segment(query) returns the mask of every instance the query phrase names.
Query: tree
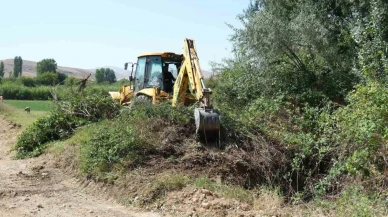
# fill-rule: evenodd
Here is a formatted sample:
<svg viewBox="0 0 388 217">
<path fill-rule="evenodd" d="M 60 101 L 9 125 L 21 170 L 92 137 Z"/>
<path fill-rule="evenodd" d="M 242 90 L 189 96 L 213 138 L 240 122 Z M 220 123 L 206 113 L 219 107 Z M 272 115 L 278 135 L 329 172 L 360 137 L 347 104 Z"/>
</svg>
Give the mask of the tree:
<svg viewBox="0 0 388 217">
<path fill-rule="evenodd" d="M 17 77 L 21 76 L 22 72 L 22 68 L 23 62 L 22 58 L 20 56 L 16 56 L 14 59 L 14 65 L 13 76 L 16 77 Z"/>
<path fill-rule="evenodd" d="M 64 83 L 68 76 L 66 74 L 62 73 L 58 72 L 60 73 L 56 73 L 58 74 L 58 80 L 60 84 L 64 84 Z"/>
<path fill-rule="evenodd" d="M 2 62 L 0 62 L 0 77 L 4 77 L 4 63 Z"/>
<path fill-rule="evenodd" d="M 238 88 L 246 90 L 247 103 L 253 97 L 266 96 L 270 97 L 276 94 L 298 100 L 298 104 L 311 103 L 317 105 L 322 100 L 328 99 L 342 104 L 348 92 L 359 82 L 360 76 L 351 71 L 354 67 L 353 62 L 357 59 L 356 43 L 351 33 L 355 28 L 349 25 L 349 18 L 355 15 L 354 1 L 340 0 L 338 4 L 331 0 L 311 1 L 265 0 L 256 0 L 238 17 L 242 24 L 243 28 L 236 28 L 229 26 L 235 31 L 231 38 L 235 57 L 234 61 L 246 69 L 237 76 L 238 82 L 229 80 L 233 83 L 241 84 Z"/>
<path fill-rule="evenodd" d="M 51 72 L 56 73 L 57 65 L 56 61 L 53 59 L 43 59 L 37 63 L 36 72 L 37 70 L 37 75 L 39 75 L 47 72 Z"/>
<path fill-rule="evenodd" d="M 96 70 L 95 76 L 97 83 L 107 82 L 112 83 L 116 82 L 116 78 L 115 74 L 113 70 L 109 68 L 101 68 Z"/>
<path fill-rule="evenodd" d="M 58 76 L 58 74 L 53 72 L 46 72 L 42 74 L 39 74 L 36 78 L 37 82 L 41 85 L 55 85 L 59 83 Z"/>
</svg>

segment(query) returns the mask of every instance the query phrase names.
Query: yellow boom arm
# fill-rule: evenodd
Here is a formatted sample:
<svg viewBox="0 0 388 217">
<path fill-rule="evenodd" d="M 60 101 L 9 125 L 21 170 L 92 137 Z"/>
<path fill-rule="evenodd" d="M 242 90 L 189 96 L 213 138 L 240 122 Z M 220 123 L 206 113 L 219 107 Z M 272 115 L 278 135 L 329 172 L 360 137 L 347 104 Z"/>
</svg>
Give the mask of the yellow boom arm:
<svg viewBox="0 0 388 217">
<path fill-rule="evenodd" d="M 200 66 L 199 60 L 194 42 L 195 41 L 187 38 L 184 40 L 183 51 L 183 55 L 184 59 L 180 69 L 176 80 L 174 86 L 174 93 L 172 101 L 172 106 L 184 105 L 186 100 L 186 92 L 189 86 L 191 92 L 199 103 L 199 107 L 195 109 L 194 113 L 196 125 L 196 133 L 209 133 L 218 132 L 220 128 L 219 114 L 217 110 L 213 108 L 210 104 L 210 96 L 212 92 L 210 88 L 206 88 Z"/>
<path fill-rule="evenodd" d="M 212 92 L 210 88 L 206 88 L 203 78 L 195 45 L 193 40 L 189 39 L 185 39 L 183 46 L 183 53 L 184 59 L 174 86 L 174 93 L 172 103 L 173 107 L 179 104 L 184 104 L 186 98 L 185 96 L 188 85 L 197 100 L 200 104 L 202 106 L 208 107 L 210 102 L 209 101 L 209 97 Z"/>
</svg>

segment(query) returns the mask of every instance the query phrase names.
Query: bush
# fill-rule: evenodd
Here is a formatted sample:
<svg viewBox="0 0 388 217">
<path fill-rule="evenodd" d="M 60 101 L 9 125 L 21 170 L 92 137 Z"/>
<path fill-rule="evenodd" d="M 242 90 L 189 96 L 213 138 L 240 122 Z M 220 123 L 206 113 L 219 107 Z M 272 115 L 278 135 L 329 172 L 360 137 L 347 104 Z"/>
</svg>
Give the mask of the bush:
<svg viewBox="0 0 388 217">
<path fill-rule="evenodd" d="M 78 84 L 82 81 L 81 80 L 80 78 L 72 77 L 67 77 L 65 80 L 65 85 L 69 87 L 74 86 L 80 85 Z"/>
<path fill-rule="evenodd" d="M 65 81 L 68 77 L 66 74 L 58 72 L 57 75 L 58 73 L 57 77 L 58 75 L 58 81 L 60 84 L 64 84 Z"/>
<path fill-rule="evenodd" d="M 21 158 L 37 156 L 43 153 L 46 147 L 46 143 L 53 141 L 68 138 L 73 132 L 77 125 L 75 121 L 69 116 L 59 113 L 52 113 L 50 116 L 44 117 L 40 119 L 22 133 L 22 135 L 18 139 L 15 148 L 17 152 L 16 158 Z"/>
<path fill-rule="evenodd" d="M 21 77 L 16 78 L 21 81 L 22 84 L 26 87 L 34 87 L 36 86 L 36 82 L 34 78 L 30 77 L 21 76 Z"/>
<path fill-rule="evenodd" d="M 388 88 L 386 85 L 373 82 L 364 86 L 359 86 L 354 93 L 350 95 L 348 106 L 338 110 L 335 114 L 335 119 L 338 120 L 338 130 L 339 134 L 338 139 L 339 151 L 339 160 L 344 161 L 348 172 L 355 175 L 362 175 L 367 177 L 379 175 L 383 174 L 388 166 L 386 159 L 387 154 L 388 120 L 388 106 L 386 102 L 388 101 Z"/>
<path fill-rule="evenodd" d="M 64 100 L 56 102 L 55 107 L 51 114 L 48 116 L 38 120 L 35 124 L 25 130 L 18 139 L 16 147 L 18 153 L 16 157 L 21 158 L 40 155 L 45 149 L 48 142 L 65 139 L 72 135 L 75 129 L 86 124 L 99 121 L 99 120 L 113 118 L 118 114 L 119 108 L 118 104 L 108 97 L 103 97 L 109 94 L 102 91 L 97 91 L 93 89 L 89 89 L 83 93 L 76 93 L 68 94 Z"/>
<path fill-rule="evenodd" d="M 171 124 L 176 124 L 184 126 L 190 123 L 193 123 L 194 119 L 193 107 L 173 107 L 167 103 L 162 103 L 158 105 L 138 105 L 133 108 L 134 113 L 129 113 L 130 118 L 144 119 L 143 120 L 149 119 L 147 120 L 161 119 Z M 125 118 L 125 115 L 122 116 Z"/>
<path fill-rule="evenodd" d="M 113 165 L 126 163 L 136 161 L 141 155 L 138 151 L 146 149 L 149 144 L 139 138 L 134 129 L 131 125 L 125 124 L 125 122 L 113 121 L 104 121 L 97 126 L 90 138 L 82 147 L 81 152 L 81 170 L 86 173 L 96 175 L 105 172 L 111 172 Z"/>
<path fill-rule="evenodd" d="M 58 74 L 53 72 L 44 72 L 46 73 L 39 74 L 36 78 L 37 83 L 41 85 L 55 85 L 59 83 Z"/>
<path fill-rule="evenodd" d="M 174 133 L 178 133 L 176 130 L 178 126 L 184 126 L 190 122 L 192 114 L 187 108 L 174 108 L 164 103 L 158 106 L 148 105 L 138 105 L 132 110 L 124 109 L 118 117 L 110 121 L 102 121 L 96 125 L 81 149 L 81 168 L 83 172 L 93 177 L 100 176 L 113 170 L 119 168 L 127 168 L 141 163 L 146 154 L 144 153 L 152 152 L 159 144 L 162 136 L 161 132 L 168 127 L 174 129 Z"/>
<path fill-rule="evenodd" d="M 6 99 L 28 100 L 46 100 L 51 98 L 50 87 L 38 86 L 40 87 L 27 87 L 13 83 L 5 83 L 7 84 L 2 84 L 0 87 L 0 95 L 1 95 Z"/>
</svg>

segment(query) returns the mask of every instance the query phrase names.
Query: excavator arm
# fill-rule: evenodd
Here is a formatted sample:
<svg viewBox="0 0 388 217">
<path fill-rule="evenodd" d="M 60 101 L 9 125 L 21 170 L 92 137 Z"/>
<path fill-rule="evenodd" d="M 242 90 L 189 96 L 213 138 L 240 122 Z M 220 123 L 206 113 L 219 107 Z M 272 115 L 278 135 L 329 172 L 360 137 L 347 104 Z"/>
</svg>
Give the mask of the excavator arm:
<svg viewBox="0 0 388 217">
<path fill-rule="evenodd" d="M 171 106 L 184 105 L 187 98 L 186 95 L 188 88 L 193 95 L 198 103 L 198 107 L 194 111 L 196 126 L 196 133 L 199 134 L 209 135 L 220 132 L 220 119 L 218 110 L 214 109 L 210 101 L 210 97 L 212 93 L 211 89 L 205 86 L 204 77 L 202 73 L 195 45 L 194 40 L 185 38 L 183 46 L 183 61 L 174 85 L 174 93 Z"/>
</svg>

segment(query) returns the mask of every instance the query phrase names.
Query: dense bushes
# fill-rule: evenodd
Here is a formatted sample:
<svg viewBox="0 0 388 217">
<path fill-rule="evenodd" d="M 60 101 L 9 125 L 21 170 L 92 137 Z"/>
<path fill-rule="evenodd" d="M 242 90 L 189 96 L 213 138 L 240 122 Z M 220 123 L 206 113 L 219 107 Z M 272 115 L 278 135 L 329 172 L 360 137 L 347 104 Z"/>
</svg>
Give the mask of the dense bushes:
<svg viewBox="0 0 388 217">
<path fill-rule="evenodd" d="M 132 124 L 124 124 L 127 122 L 111 121 L 103 121 L 93 130 L 92 135 L 87 135 L 91 138 L 83 144 L 81 148 L 81 167 L 82 171 L 88 174 L 96 176 L 100 175 L 102 173 L 111 171 L 113 166 L 132 163 L 139 159 L 142 155 L 138 151 L 144 150 L 150 145 L 140 138 L 139 134 Z"/>
<path fill-rule="evenodd" d="M 17 144 L 15 148 L 17 152 L 17 157 L 22 158 L 40 155 L 44 150 L 48 142 L 54 141 L 67 138 L 72 134 L 77 125 L 75 121 L 72 117 L 58 113 L 53 113 L 48 116 L 40 119 L 22 133 L 22 134 L 18 139 Z"/>
<path fill-rule="evenodd" d="M 15 83 L 14 84 L 10 83 L 8 83 L 0 85 L 0 95 L 1 95 L 6 99 L 28 100 L 44 100 L 51 99 L 50 87 L 45 86 L 33 87 L 28 87 Z"/>
<path fill-rule="evenodd" d="M 308 199 L 328 193 L 338 193 L 344 186 L 361 178 L 368 181 L 363 182 L 365 189 L 383 187 L 384 180 L 384 172 L 388 166 L 386 159 L 387 137 L 387 109 L 384 103 L 387 99 L 387 89 L 386 85 L 388 48 L 386 27 L 388 18 L 387 5 L 384 1 L 376 0 L 366 4 L 355 2 L 335 6 L 328 1 L 315 2 L 311 1 L 288 3 L 284 1 L 252 1 L 246 11 L 238 17 L 242 23 L 242 28 L 233 28 L 234 32 L 231 38 L 234 50 L 235 58 L 228 59 L 214 68 L 220 73 L 216 81 L 212 81 L 212 86 L 216 87 L 214 97 L 215 103 L 222 113 L 224 127 L 237 145 L 243 148 L 249 145 L 251 151 L 269 142 L 292 163 L 285 174 L 279 174 L 277 185 L 286 186 L 283 190 L 291 198 Z"/>
<path fill-rule="evenodd" d="M 257 0 L 239 17 L 244 24 L 241 29 L 236 29 L 232 39 L 235 57 L 217 66 L 220 74 L 208 80 L 210 87 L 214 88 L 214 103 L 221 112 L 224 137 L 223 142 L 230 147 L 236 147 L 249 153 L 249 162 L 259 162 L 246 166 L 251 171 L 258 171 L 252 187 L 259 185 L 279 186 L 289 201 L 298 202 L 330 194 L 343 195 L 345 199 L 360 196 L 360 203 L 370 204 L 370 198 L 379 197 L 375 192 L 386 192 L 388 120 L 388 88 L 386 83 L 388 64 L 387 22 L 388 18 L 387 4 L 380 0 L 374 0 L 366 4 L 355 2 L 337 5 L 327 1 L 314 1 L 294 2 Z M 192 126 L 192 108 L 174 109 L 165 104 L 158 106 L 141 105 L 142 109 L 128 110 L 117 115 L 118 107 L 100 98 L 108 90 L 118 90 L 120 86 L 102 86 L 99 91 L 93 90 L 82 98 L 68 99 L 58 104 L 57 113 L 70 115 L 63 120 L 76 125 L 66 125 L 59 121 L 60 130 L 56 128 L 37 133 L 39 126 L 54 126 L 49 118 L 44 119 L 25 132 L 18 144 L 21 153 L 39 151 L 47 140 L 64 138 L 69 134 L 59 133 L 61 128 L 71 133 L 74 127 L 104 119 L 111 119 L 97 124 L 82 148 L 82 168 L 85 173 L 92 174 L 111 171 L 115 166 L 126 168 L 141 159 L 146 153 L 162 142 L 155 134 L 163 131 L 169 125 L 176 127 Z M 349 184 L 363 186 L 352 190 L 343 188 Z M 340 195 L 339 203 L 344 200 Z M 72 96 L 66 93 L 63 97 Z M 69 81 L 69 87 L 74 83 Z"/>
<path fill-rule="evenodd" d="M 162 136 L 158 134 L 169 129 L 174 131 L 169 133 L 179 133 L 176 131 L 180 126 L 185 129 L 188 123 L 192 123 L 192 113 L 190 109 L 186 108 L 173 108 L 168 104 L 163 103 L 157 106 L 153 106 L 149 104 L 140 105 L 136 105 L 133 110 L 125 109 L 115 118 L 110 121 L 104 121 L 97 124 L 92 132 L 88 135 L 89 139 L 82 145 L 81 152 L 81 169 L 86 173 L 93 176 L 98 176 L 104 173 L 110 172 L 114 169 L 127 168 L 141 162 L 143 158 L 148 157 L 143 153 L 150 152 L 160 145 Z"/>
<path fill-rule="evenodd" d="M 81 126 L 104 119 L 114 118 L 118 114 L 119 108 L 117 103 L 112 101 L 108 93 L 98 89 L 88 88 L 85 92 L 75 93 L 70 91 L 62 101 L 55 102 L 55 108 L 48 116 L 39 120 L 33 125 L 26 129 L 18 139 L 16 147 L 17 153 L 17 157 L 22 158 L 30 156 L 35 156 L 41 154 L 48 142 L 67 138 L 72 135 L 75 129 Z"/>
<path fill-rule="evenodd" d="M 22 76 L 15 78 L 2 78 L 0 81 L 0 93 L 5 99 L 22 100 L 45 100 L 52 99 L 52 95 L 51 92 L 55 89 L 56 94 L 60 97 L 61 96 L 66 96 L 69 89 L 69 87 L 74 87 L 79 85 L 82 79 L 73 77 L 68 77 L 62 73 L 44 73 L 34 78 Z M 125 83 L 129 80 L 125 80 L 107 85 L 96 85 L 92 80 L 87 83 L 92 86 L 101 90 L 108 91 L 118 91 L 124 83 Z"/>
</svg>

